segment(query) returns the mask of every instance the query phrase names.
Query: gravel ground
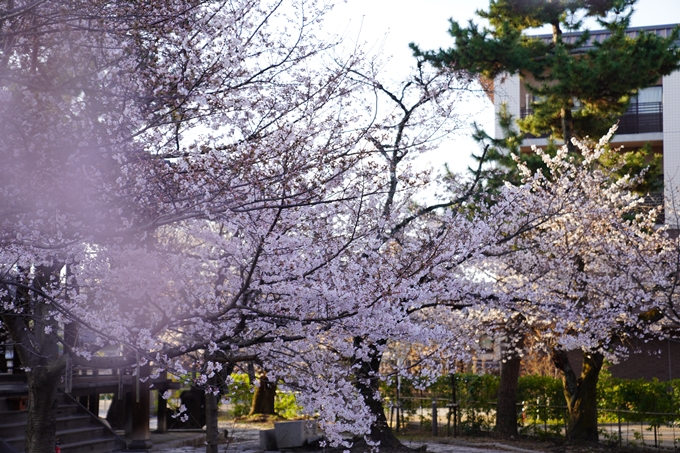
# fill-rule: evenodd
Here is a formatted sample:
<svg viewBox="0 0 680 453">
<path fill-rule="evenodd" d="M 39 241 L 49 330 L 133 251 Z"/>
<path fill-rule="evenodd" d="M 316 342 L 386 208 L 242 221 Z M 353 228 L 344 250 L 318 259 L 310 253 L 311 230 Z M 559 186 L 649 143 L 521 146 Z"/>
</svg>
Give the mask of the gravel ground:
<svg viewBox="0 0 680 453">
<path fill-rule="evenodd" d="M 425 451 L 435 453 L 497 453 L 501 452 L 510 453 L 550 453 L 549 451 L 536 448 L 528 449 L 525 443 L 519 446 L 486 440 L 470 441 L 442 438 L 444 442 L 404 440 L 405 446 L 413 449 L 422 451 L 422 446 L 426 447 Z M 260 429 L 267 429 L 266 425 L 255 427 L 248 425 L 229 423 L 220 423 L 220 430 L 228 430 L 229 441 L 219 446 L 219 453 L 265 453 L 260 449 L 259 434 Z M 159 445 L 153 450 L 165 453 L 202 453 L 206 450 L 204 446 L 188 446 L 163 448 Z M 284 453 L 295 453 L 295 450 L 285 450 Z M 305 453 L 313 452 L 313 450 L 306 448 Z M 325 450 L 317 450 L 321 453 Z"/>
</svg>

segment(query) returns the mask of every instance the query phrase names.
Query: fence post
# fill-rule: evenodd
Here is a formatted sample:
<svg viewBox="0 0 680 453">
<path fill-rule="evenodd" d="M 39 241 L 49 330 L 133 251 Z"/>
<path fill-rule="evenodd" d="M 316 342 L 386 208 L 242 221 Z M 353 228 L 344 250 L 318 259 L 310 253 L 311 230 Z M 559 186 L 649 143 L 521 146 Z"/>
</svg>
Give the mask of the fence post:
<svg viewBox="0 0 680 453">
<path fill-rule="evenodd" d="M 437 418 L 437 403 L 435 398 L 433 398 L 432 403 L 432 435 L 435 437 L 439 436 L 438 435 Z"/>
<path fill-rule="evenodd" d="M 457 437 L 460 433 L 460 406 L 456 401 L 454 409 L 454 437 Z"/>
<path fill-rule="evenodd" d="M 617 405 L 617 415 L 618 431 L 619 441 L 619 445 L 622 445 L 622 434 L 621 421 L 620 406 Z"/>
<path fill-rule="evenodd" d="M 448 404 L 447 405 L 448 410 L 446 415 L 447 419 L 446 432 L 446 437 L 450 437 L 451 432 L 450 428 L 451 422 L 451 410 Z"/>
<path fill-rule="evenodd" d="M 401 394 L 400 390 L 401 384 L 401 376 L 397 374 L 396 403 L 396 432 L 398 433 L 400 432 L 401 422 L 400 418 L 401 406 Z"/>
<path fill-rule="evenodd" d="M 390 412 L 389 423 L 390 427 L 394 427 L 395 426 L 393 422 L 394 410 L 394 405 L 392 404 L 390 404 Z"/>
</svg>

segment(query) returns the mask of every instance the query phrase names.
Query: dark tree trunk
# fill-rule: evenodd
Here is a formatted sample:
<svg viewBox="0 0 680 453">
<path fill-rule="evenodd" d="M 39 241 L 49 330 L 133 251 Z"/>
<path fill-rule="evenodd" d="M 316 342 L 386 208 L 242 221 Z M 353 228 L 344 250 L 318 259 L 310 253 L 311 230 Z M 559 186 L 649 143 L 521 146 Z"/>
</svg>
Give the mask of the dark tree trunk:
<svg viewBox="0 0 680 453">
<path fill-rule="evenodd" d="M 573 137 L 573 125 L 572 110 L 568 108 L 564 108 L 561 110 L 561 114 L 562 128 L 563 138 L 566 145 L 569 153 L 575 152 L 576 148 L 571 140 Z"/>
<path fill-rule="evenodd" d="M 388 424 L 381 398 L 376 398 L 379 393 L 379 371 L 382 355 L 377 348 L 386 344 L 386 340 L 381 340 L 375 345 L 370 345 L 369 348 L 371 352 L 369 360 L 353 359 L 353 363 L 356 367 L 356 386 L 362 396 L 365 403 L 374 417 L 375 421 L 371 428 L 370 438 L 372 442 L 379 442 L 379 449 L 406 449 L 395 436 Z M 354 347 L 359 349 L 364 341 L 361 337 L 354 337 Z"/>
<path fill-rule="evenodd" d="M 560 115 L 561 117 L 561 126 L 564 143 L 565 143 L 570 153 L 574 152 L 576 148 L 572 143 L 571 140 L 573 136 L 573 123 L 572 110 L 566 106 L 561 109 Z M 562 31 L 560 27 L 560 22 L 557 20 L 552 23 L 552 39 L 555 46 L 562 46 Z"/>
<path fill-rule="evenodd" d="M 218 406 L 220 394 L 226 391 L 222 386 L 226 377 L 230 375 L 233 371 L 234 367 L 234 363 L 227 363 L 221 373 L 216 373 L 213 377 L 208 379 L 208 385 L 213 389 L 219 389 L 219 393 L 207 392 L 205 405 L 206 415 L 206 453 L 218 453 L 219 438 L 218 417 Z"/>
<path fill-rule="evenodd" d="M 276 381 L 270 381 L 265 374 L 259 378 L 259 386 L 256 388 L 249 415 L 261 414 L 274 415 L 275 413 Z"/>
<path fill-rule="evenodd" d="M 57 388 L 59 381 L 58 377 L 51 373 L 47 367 L 38 367 L 27 373 L 29 394 L 28 395 L 28 416 L 26 428 L 25 453 L 54 453 L 56 438 L 56 421 L 58 402 L 58 393 Z"/>
<path fill-rule="evenodd" d="M 3 320 L 13 340 L 17 344 L 16 351 L 25 367 L 27 367 L 28 395 L 26 438 L 24 449 L 26 453 L 53 453 L 55 448 L 58 387 L 60 375 L 65 366 L 65 360 L 59 360 L 58 340 L 55 333 L 58 327 L 55 322 L 51 322 L 52 332 L 46 332 L 44 324 L 35 323 L 32 330 L 28 328 L 26 320 L 18 317 L 6 316 Z M 50 312 L 41 299 L 24 290 L 17 292 L 17 300 L 28 301 L 34 305 L 34 319 L 45 319 Z M 40 289 L 48 287 L 51 278 L 61 267 L 55 266 L 43 266 L 36 268 L 36 277 L 32 285 Z"/>
<path fill-rule="evenodd" d="M 518 381 L 521 363 L 521 356 L 514 354 L 500 363 L 500 382 L 497 400 L 496 425 L 496 433 L 499 438 L 517 438 L 518 434 L 517 417 L 517 395 Z"/>
<path fill-rule="evenodd" d="M 497 400 L 496 423 L 496 435 L 501 438 L 514 438 L 518 437 L 517 416 L 517 392 L 521 361 L 521 356 L 518 351 L 522 350 L 524 346 L 524 337 L 520 332 L 525 318 L 518 314 L 510 319 L 505 327 L 505 334 L 501 348 L 502 360 L 500 366 L 500 382 Z"/>
<path fill-rule="evenodd" d="M 567 440 L 574 443 L 593 442 L 598 442 L 597 407 L 597 384 L 604 357 L 601 353 L 589 352 L 583 352 L 583 365 L 580 377 L 577 379 L 569 361 L 566 351 L 559 350 L 552 353 L 554 365 L 562 372 L 564 392 L 569 414 L 567 433 Z"/>
<path fill-rule="evenodd" d="M 213 394 L 213 392 L 208 391 L 205 396 L 206 424 L 206 453 L 218 453 L 219 436 L 218 431 L 218 395 Z M 211 386 L 215 386 L 216 382 L 216 378 L 214 375 L 213 378 L 209 378 L 208 383 Z"/>
</svg>

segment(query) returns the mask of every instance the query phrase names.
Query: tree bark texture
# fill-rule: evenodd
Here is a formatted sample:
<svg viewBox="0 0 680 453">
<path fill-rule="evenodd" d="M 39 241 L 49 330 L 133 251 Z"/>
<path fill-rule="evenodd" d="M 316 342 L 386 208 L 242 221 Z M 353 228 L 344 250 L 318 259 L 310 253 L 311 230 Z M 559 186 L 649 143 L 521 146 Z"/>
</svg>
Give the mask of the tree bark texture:
<svg viewBox="0 0 680 453">
<path fill-rule="evenodd" d="M 521 363 L 521 356 L 514 354 L 508 357 L 500 365 L 500 379 L 499 390 L 497 400 L 496 423 L 496 435 L 501 438 L 517 438 L 518 434 L 517 417 L 517 395 L 518 381 Z"/>
<path fill-rule="evenodd" d="M 53 453 L 55 448 L 56 434 L 56 420 L 58 404 L 58 388 L 59 379 L 45 367 L 39 367 L 27 373 L 28 383 L 28 416 L 26 428 L 25 453 Z"/>
<path fill-rule="evenodd" d="M 55 333 L 57 327 L 55 322 L 50 322 L 51 332 L 46 331 L 45 325 L 34 322 L 32 329 L 25 318 L 5 315 L 2 319 L 13 341 L 17 344 L 16 351 L 22 363 L 27 368 L 28 394 L 26 437 L 24 447 L 25 453 L 53 453 L 55 448 L 58 387 L 61 373 L 65 367 L 65 361 L 60 359 L 57 339 Z M 47 317 L 48 310 L 41 298 L 26 290 L 17 291 L 17 302 L 34 306 L 34 319 L 43 319 Z M 37 267 L 33 284 L 38 289 L 48 287 L 51 277 L 61 269 L 58 265 Z"/>
<path fill-rule="evenodd" d="M 571 141 L 573 137 L 573 123 L 572 110 L 568 108 L 563 108 L 561 111 L 561 116 L 563 139 L 566 146 L 567 146 L 568 152 L 573 153 L 576 149 L 575 145 Z"/>
<path fill-rule="evenodd" d="M 566 351 L 559 350 L 552 353 L 554 365 L 561 371 L 569 417 L 568 426 L 566 436 L 568 441 L 576 443 L 598 442 L 597 407 L 597 384 L 604 357 L 602 354 L 594 352 L 583 352 L 583 365 L 580 377 L 577 378 L 568 358 Z"/>
<path fill-rule="evenodd" d="M 377 348 L 386 344 L 386 340 L 380 340 L 378 344 L 369 346 L 371 353 L 369 359 L 365 360 L 356 358 L 353 360 L 356 367 L 356 386 L 362 396 L 365 403 L 369 409 L 375 420 L 371 428 L 370 438 L 372 442 L 379 442 L 379 449 L 406 449 L 394 435 L 393 430 L 389 427 L 381 399 L 376 397 L 379 393 L 379 382 L 378 373 L 382 358 L 382 354 Z M 364 340 L 359 337 L 354 337 L 354 344 L 355 348 L 360 347 Z"/>
<path fill-rule="evenodd" d="M 223 369 L 221 373 L 216 373 L 213 377 L 209 378 L 208 383 L 209 387 L 213 389 L 220 389 L 219 393 L 215 394 L 212 392 L 206 392 L 205 408 L 206 412 L 206 453 L 218 453 L 219 439 L 218 414 L 220 394 L 228 390 L 223 387 L 225 378 L 233 372 L 234 364 L 229 362 Z"/>
<path fill-rule="evenodd" d="M 206 420 L 206 453 L 218 453 L 219 438 L 218 427 L 218 401 L 219 395 L 216 395 L 209 391 L 210 392 L 206 392 L 205 400 Z M 208 384 L 212 386 L 216 385 L 216 378 L 215 377 L 208 379 Z"/>
<path fill-rule="evenodd" d="M 250 412 L 249 415 L 261 414 L 274 415 L 275 413 L 276 381 L 270 381 L 265 374 L 259 377 L 259 385 L 256 389 L 254 394 Z"/>
</svg>

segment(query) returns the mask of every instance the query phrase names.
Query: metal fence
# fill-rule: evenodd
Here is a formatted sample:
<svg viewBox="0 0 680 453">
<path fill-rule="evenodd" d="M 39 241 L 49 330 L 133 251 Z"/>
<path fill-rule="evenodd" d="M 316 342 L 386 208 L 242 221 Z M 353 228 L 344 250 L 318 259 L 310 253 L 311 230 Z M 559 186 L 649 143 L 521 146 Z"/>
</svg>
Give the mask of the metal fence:
<svg viewBox="0 0 680 453">
<path fill-rule="evenodd" d="M 621 118 L 619 123 L 618 134 L 632 134 L 656 132 L 663 132 L 663 106 L 662 102 L 657 102 L 637 103 L 631 103 L 629 108 Z"/>
<path fill-rule="evenodd" d="M 633 134 L 663 132 L 663 102 L 647 102 L 645 103 L 633 102 L 621 118 L 618 125 L 617 134 Z M 533 109 L 529 107 L 520 109 L 520 118 L 526 118 L 534 113 Z M 548 133 L 537 136 L 526 134 L 526 138 L 543 138 L 548 137 Z"/>
<path fill-rule="evenodd" d="M 495 402 L 480 402 L 452 403 L 449 399 L 436 398 L 404 397 L 398 401 L 386 399 L 386 416 L 389 424 L 397 433 L 406 430 L 424 435 L 455 437 L 460 436 L 477 436 L 491 434 L 495 425 Z M 600 442 L 612 445 L 655 447 L 659 449 L 680 449 L 680 413 L 637 412 L 623 409 L 598 408 L 598 421 Z M 524 402 L 518 404 L 518 425 L 520 435 L 542 439 L 564 439 L 567 426 L 568 415 L 566 406 L 558 405 L 541 405 Z"/>
</svg>

